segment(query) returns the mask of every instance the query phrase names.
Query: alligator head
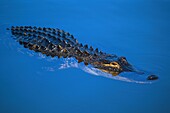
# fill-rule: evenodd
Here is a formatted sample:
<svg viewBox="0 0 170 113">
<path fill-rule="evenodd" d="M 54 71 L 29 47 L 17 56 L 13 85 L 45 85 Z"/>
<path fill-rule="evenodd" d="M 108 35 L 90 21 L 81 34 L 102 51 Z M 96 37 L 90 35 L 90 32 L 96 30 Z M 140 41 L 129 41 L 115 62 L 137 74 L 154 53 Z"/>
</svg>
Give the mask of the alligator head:
<svg viewBox="0 0 170 113">
<path fill-rule="evenodd" d="M 122 72 L 131 72 L 135 71 L 134 67 L 129 63 L 128 62 L 125 57 L 118 57 L 114 55 L 111 55 L 107 56 L 103 58 L 99 59 L 99 60 L 93 63 L 94 67 L 100 69 L 101 71 L 109 73 L 115 76 Z"/>
<path fill-rule="evenodd" d="M 146 73 L 142 71 L 137 70 L 135 67 L 134 67 L 127 61 L 125 57 L 118 57 L 115 55 L 111 55 L 107 56 L 104 58 L 99 59 L 98 61 L 93 63 L 94 67 L 99 69 L 104 72 L 112 74 L 114 76 L 115 76 L 121 73 L 122 72 L 134 72 L 141 75 Z M 159 78 L 155 75 L 148 75 L 147 80 L 155 80 Z"/>
</svg>

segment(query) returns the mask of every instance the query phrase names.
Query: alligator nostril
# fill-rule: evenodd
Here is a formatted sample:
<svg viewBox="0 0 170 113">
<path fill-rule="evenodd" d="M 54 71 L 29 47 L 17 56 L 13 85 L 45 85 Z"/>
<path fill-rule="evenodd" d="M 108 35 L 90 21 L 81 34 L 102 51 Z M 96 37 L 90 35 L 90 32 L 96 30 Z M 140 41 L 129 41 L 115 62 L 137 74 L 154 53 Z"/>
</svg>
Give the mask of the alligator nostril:
<svg viewBox="0 0 170 113">
<path fill-rule="evenodd" d="M 155 75 L 151 75 L 147 77 L 147 80 L 157 80 L 158 78 L 159 77 Z"/>
</svg>

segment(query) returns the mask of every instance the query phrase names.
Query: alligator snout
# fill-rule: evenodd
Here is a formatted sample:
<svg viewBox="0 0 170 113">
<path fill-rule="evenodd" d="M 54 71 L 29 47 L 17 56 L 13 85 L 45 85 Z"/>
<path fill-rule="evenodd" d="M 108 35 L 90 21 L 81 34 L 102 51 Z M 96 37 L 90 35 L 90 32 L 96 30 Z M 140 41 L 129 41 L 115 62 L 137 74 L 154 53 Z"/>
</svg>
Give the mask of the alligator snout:
<svg viewBox="0 0 170 113">
<path fill-rule="evenodd" d="M 133 71 L 138 74 L 145 76 L 147 80 L 157 80 L 159 77 L 157 75 L 153 74 L 151 74 L 148 72 L 141 71 L 134 68 L 134 70 Z"/>
<path fill-rule="evenodd" d="M 158 78 L 158 76 L 154 75 L 149 75 L 147 78 L 147 80 L 157 80 Z"/>
</svg>

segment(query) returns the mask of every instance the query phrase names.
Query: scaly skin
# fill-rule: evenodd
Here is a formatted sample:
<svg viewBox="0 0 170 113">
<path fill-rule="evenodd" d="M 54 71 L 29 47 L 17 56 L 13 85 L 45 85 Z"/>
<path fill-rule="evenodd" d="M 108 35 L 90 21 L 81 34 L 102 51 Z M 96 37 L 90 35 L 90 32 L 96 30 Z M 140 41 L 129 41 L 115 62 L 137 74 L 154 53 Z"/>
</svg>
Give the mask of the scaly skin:
<svg viewBox="0 0 170 113">
<path fill-rule="evenodd" d="M 53 57 L 58 56 L 58 58 L 62 57 L 66 58 L 67 57 L 72 57 L 77 58 L 78 62 L 82 62 L 86 65 L 90 64 L 96 68 L 101 70 L 104 72 L 110 73 L 115 76 L 122 72 L 126 72 L 124 71 L 130 72 L 135 71 L 131 64 L 128 63 L 125 57 L 119 57 L 115 55 L 104 53 L 100 51 L 98 51 L 98 48 L 94 49 L 91 46 L 85 45 L 84 46 L 80 43 L 70 34 L 69 33 L 59 29 L 49 28 L 36 27 L 28 26 L 15 26 L 17 27 L 12 26 L 11 28 L 6 28 L 11 31 L 12 35 L 14 36 L 17 42 L 18 42 L 26 48 L 27 48 L 36 52 L 40 52 L 45 55 Z"/>
</svg>

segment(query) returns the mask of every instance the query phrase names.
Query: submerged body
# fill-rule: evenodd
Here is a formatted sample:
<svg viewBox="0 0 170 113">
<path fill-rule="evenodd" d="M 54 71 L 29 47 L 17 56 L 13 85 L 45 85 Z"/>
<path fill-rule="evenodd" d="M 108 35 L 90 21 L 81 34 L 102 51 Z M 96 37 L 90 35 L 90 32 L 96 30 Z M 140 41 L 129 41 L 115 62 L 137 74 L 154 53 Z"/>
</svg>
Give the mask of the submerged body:
<svg viewBox="0 0 170 113">
<path fill-rule="evenodd" d="M 85 66 L 89 64 L 96 68 L 104 72 L 110 73 L 111 74 L 115 76 L 121 73 L 122 72 L 135 72 L 140 74 L 144 73 L 138 71 L 130 64 L 128 62 L 125 57 L 119 57 L 115 55 L 109 54 L 103 52 L 98 50 L 98 48 L 94 49 L 92 46 L 88 47 L 88 45 L 84 45 L 80 43 L 75 39 L 73 35 L 69 34 L 69 33 L 59 29 L 49 28 L 36 27 L 28 26 L 19 26 L 13 27 L 6 29 L 11 30 L 12 35 L 13 35 L 17 42 L 18 42 L 26 48 L 28 48 L 36 52 L 40 52 L 48 56 L 55 57 L 57 56 L 58 58 L 63 57 L 65 58 L 69 57 L 73 57 L 77 59 L 79 63 L 84 62 Z M 158 78 L 157 76 L 150 75 L 149 77 L 148 75 L 148 80 L 154 80 Z"/>
</svg>

